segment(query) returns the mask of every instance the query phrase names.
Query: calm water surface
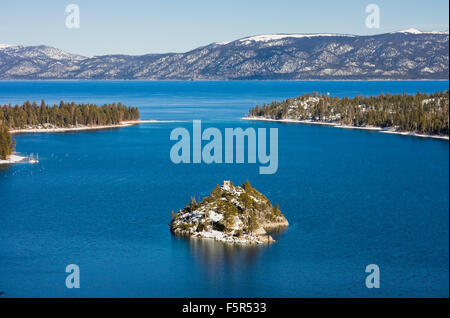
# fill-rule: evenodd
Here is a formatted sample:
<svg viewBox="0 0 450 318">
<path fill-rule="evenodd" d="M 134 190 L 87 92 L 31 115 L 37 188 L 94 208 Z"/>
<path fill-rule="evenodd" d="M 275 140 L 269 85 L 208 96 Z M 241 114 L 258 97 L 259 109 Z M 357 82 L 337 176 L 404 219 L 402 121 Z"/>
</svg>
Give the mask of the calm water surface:
<svg viewBox="0 0 450 318">
<path fill-rule="evenodd" d="M 44 99 L 51 103 L 67 100 L 101 103 L 117 101 L 139 107 L 142 119 L 202 119 L 204 128 L 214 126 L 224 131 L 225 127 L 277 127 L 279 131 L 279 169 L 275 175 L 259 175 L 256 164 L 210 165 L 174 165 L 170 160 L 170 130 L 181 125 L 191 130 L 191 123 L 143 124 L 127 128 L 90 132 L 24 135 L 17 136 L 18 152 L 39 154 L 40 163 L 35 165 L 21 164 L 0 167 L 0 291 L 5 292 L 1 297 L 381 297 L 449 297 L 449 146 L 447 141 L 425 139 L 319 126 L 239 121 L 251 106 L 313 91 L 339 96 L 372 95 L 381 93 L 426 92 L 448 89 L 448 82 L 417 82 L 0 82 L 0 104 Z M 204 196 L 225 178 L 240 184 L 247 179 L 274 203 L 278 204 L 292 225 L 284 232 L 276 235 L 277 242 L 269 246 L 248 248 L 231 247 L 211 241 L 189 240 L 173 237 L 169 231 L 170 211 L 183 208 L 191 196 Z M 79 264 L 81 271 L 81 288 L 76 290 L 65 288 L 65 266 L 72 263 Z M 365 266 L 373 263 L 379 265 L 381 272 L 381 288 L 376 290 L 365 288 Z"/>
</svg>

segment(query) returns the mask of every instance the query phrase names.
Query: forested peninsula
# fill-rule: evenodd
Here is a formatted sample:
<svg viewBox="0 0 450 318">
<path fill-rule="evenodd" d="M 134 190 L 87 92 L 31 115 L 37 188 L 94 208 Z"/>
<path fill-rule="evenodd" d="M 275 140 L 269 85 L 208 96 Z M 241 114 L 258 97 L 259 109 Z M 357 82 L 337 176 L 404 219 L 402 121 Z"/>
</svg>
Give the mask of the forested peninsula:
<svg viewBox="0 0 450 318">
<path fill-rule="evenodd" d="M 77 104 L 73 102 L 66 102 L 62 101 L 57 105 L 47 105 L 43 99 L 39 105 L 35 102 L 26 102 L 22 105 L 4 105 L 0 107 L 0 160 L 6 161 L 10 155 L 14 152 L 15 144 L 15 140 L 11 138 L 11 133 L 24 132 L 41 132 L 50 131 L 54 132 L 63 131 L 92 129 L 107 128 L 118 126 L 123 126 L 139 120 L 140 116 L 139 111 L 136 107 L 128 107 L 120 103 L 105 104 L 101 106 L 93 104 Z"/>
<path fill-rule="evenodd" d="M 30 128 L 69 128 L 83 126 L 88 126 L 93 127 L 107 125 L 118 125 L 124 121 L 138 120 L 140 117 L 139 110 L 135 107 L 128 107 L 119 103 L 106 104 L 102 106 L 91 104 L 77 104 L 73 102 L 66 102 L 62 101 L 57 105 L 47 105 L 43 99 L 39 105 L 35 102 L 26 102 L 20 106 L 5 105 L 0 108 L 0 122 L 7 126 L 10 130 Z"/>
<path fill-rule="evenodd" d="M 280 102 L 274 102 L 251 108 L 248 115 L 243 119 L 285 121 L 308 123 L 329 124 L 334 126 L 348 128 L 378 129 L 384 132 L 407 134 L 416 134 L 422 136 L 432 136 L 448 139 L 449 133 L 449 90 L 428 94 L 419 92 L 415 95 L 404 94 L 400 95 L 382 94 L 378 96 L 357 96 L 352 98 L 342 97 L 344 98 L 332 97 L 327 94 L 320 95 L 316 93 L 303 95 Z"/>
</svg>

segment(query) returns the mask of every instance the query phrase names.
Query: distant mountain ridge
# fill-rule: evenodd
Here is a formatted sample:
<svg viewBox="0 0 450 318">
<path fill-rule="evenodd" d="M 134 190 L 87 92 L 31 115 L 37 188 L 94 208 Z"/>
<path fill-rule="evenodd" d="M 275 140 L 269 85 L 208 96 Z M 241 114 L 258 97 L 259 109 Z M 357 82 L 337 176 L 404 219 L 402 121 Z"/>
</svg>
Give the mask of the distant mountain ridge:
<svg viewBox="0 0 450 318">
<path fill-rule="evenodd" d="M 228 42 L 217 42 L 183 53 L 146 54 L 137 56 L 125 55 L 109 55 L 85 57 L 47 46 L 27 46 L 0 44 L 0 79 L 5 80 L 66 79 L 96 80 L 238 80 L 319 80 L 432 79 L 449 79 L 449 33 L 437 31 L 425 32 L 413 29 L 395 32 L 368 36 L 340 34 L 271 34 L 252 36 Z"/>
</svg>

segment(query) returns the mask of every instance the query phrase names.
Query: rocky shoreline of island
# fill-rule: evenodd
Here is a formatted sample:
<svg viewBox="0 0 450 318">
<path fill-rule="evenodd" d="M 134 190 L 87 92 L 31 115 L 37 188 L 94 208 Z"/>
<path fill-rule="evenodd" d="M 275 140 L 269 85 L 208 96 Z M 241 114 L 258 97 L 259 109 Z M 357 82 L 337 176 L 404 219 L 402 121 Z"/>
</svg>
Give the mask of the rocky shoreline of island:
<svg viewBox="0 0 450 318">
<path fill-rule="evenodd" d="M 410 136 L 424 138 L 428 138 L 445 140 L 449 141 L 449 136 L 439 135 L 431 135 L 405 131 L 399 131 L 392 127 L 361 126 L 357 126 L 347 125 L 336 122 L 329 122 L 309 120 L 301 120 L 285 118 L 286 119 L 275 119 L 258 116 L 247 116 L 241 118 L 242 120 L 259 121 L 265 121 L 285 123 L 305 124 L 329 126 L 337 128 L 350 129 L 355 129 L 364 130 L 375 131 L 383 133 L 393 134 L 405 136 Z"/>
</svg>

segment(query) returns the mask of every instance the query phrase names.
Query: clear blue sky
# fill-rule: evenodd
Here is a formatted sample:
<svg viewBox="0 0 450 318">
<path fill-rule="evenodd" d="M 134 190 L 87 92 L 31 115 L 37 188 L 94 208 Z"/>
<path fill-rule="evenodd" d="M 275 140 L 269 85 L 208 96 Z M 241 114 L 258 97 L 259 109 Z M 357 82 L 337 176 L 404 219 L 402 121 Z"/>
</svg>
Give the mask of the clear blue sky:
<svg viewBox="0 0 450 318">
<path fill-rule="evenodd" d="M 250 35 L 269 33 L 336 33 L 367 34 L 384 33 L 413 27 L 423 30 L 448 30 L 449 18 L 449 8 L 447 0 L 387 0 L 379 1 L 347 0 L 343 1 L 321 0 L 308 1 L 304 0 L 135 0 L 122 1 L 106 0 L 27 0 L 18 0 L 10 1 L 2 0 L 0 6 L 0 43 L 31 45 L 44 44 L 87 56 L 116 53 L 137 54 L 168 52 L 182 52 L 217 41 L 228 41 Z M 65 24 L 66 15 L 65 6 L 71 3 L 78 4 L 80 8 L 81 29 L 66 29 Z M 371 3 L 379 5 L 381 22 L 380 29 L 368 29 L 365 25 L 366 16 L 365 7 Z"/>
</svg>

